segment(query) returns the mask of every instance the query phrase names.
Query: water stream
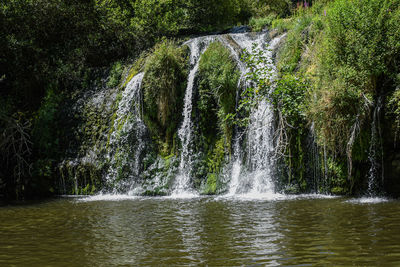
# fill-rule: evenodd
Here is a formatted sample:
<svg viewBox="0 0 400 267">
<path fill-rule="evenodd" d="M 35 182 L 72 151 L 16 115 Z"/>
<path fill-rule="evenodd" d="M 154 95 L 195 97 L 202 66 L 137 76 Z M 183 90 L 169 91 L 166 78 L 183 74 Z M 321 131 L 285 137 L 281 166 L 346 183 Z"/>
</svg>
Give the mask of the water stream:
<svg viewBox="0 0 400 267">
<path fill-rule="evenodd" d="M 371 126 L 371 135 L 369 153 L 370 168 L 368 174 L 368 183 L 367 196 L 372 197 L 378 195 L 380 191 L 380 185 L 384 183 L 379 180 L 383 179 L 384 175 L 383 170 L 383 159 L 382 136 L 380 124 L 380 120 L 382 105 L 382 100 L 379 96 L 373 112 L 373 116 Z"/>
<path fill-rule="evenodd" d="M 195 78 L 198 71 L 200 58 L 201 55 L 205 50 L 207 46 L 214 38 L 211 36 L 206 36 L 193 39 L 186 43 L 190 49 L 190 64 L 193 66 L 189 73 L 185 95 L 184 99 L 183 120 L 182 124 L 178 131 L 178 136 L 181 142 L 182 146 L 180 158 L 179 172 L 176 179 L 172 194 L 173 196 L 179 195 L 186 196 L 195 194 L 192 189 L 190 181 L 190 175 L 192 168 L 192 158 L 193 154 L 192 150 L 193 134 L 193 126 L 192 117 L 194 85 Z"/>
<path fill-rule="evenodd" d="M 234 145 L 234 162 L 232 168 L 230 185 L 228 195 L 243 194 L 248 194 L 252 195 L 263 194 L 274 197 L 275 193 L 273 178 L 274 165 L 273 126 L 274 116 L 272 107 L 270 103 L 267 99 L 261 99 L 256 107 L 250 114 L 250 122 L 247 131 L 247 161 L 246 163 L 247 171 L 243 171 L 242 160 L 243 156 L 239 144 L 241 139 L 237 138 Z M 269 75 L 268 79 L 272 81 L 275 77 L 275 69 L 272 57 L 273 51 L 283 36 L 275 38 L 268 44 L 266 32 L 255 36 L 248 34 L 232 34 L 231 37 L 240 47 L 250 53 L 254 53 L 261 50 L 267 62 L 266 65 L 260 64 L 258 68 L 266 69 L 265 75 Z M 244 77 L 249 70 L 244 68 L 242 77 Z M 251 84 L 245 83 L 244 86 L 251 86 Z"/>
<path fill-rule="evenodd" d="M 141 169 L 140 164 L 142 153 L 146 144 L 144 138 L 146 131 L 146 127 L 141 118 L 142 114 L 142 98 L 141 87 L 144 74 L 143 72 L 133 77 L 129 82 L 125 88 L 118 103 L 118 108 L 116 112 L 116 117 L 114 121 L 114 130 L 110 136 L 109 147 L 110 152 L 108 156 L 111 163 L 111 167 L 107 176 L 108 183 L 112 183 L 118 178 L 119 166 L 119 161 L 125 161 L 130 167 L 131 175 L 130 179 L 133 180 L 134 178 L 139 176 Z M 131 186 L 129 180 L 127 183 L 128 188 Z M 133 158 L 129 157 L 132 153 Z"/>
</svg>

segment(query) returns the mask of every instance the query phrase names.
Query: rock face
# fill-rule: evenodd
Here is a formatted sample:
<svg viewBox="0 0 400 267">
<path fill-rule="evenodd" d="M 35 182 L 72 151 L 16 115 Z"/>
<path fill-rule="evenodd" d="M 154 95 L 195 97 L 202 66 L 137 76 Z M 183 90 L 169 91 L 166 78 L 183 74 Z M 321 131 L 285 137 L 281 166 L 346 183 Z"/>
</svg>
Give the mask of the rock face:
<svg viewBox="0 0 400 267">
<path fill-rule="evenodd" d="M 384 173 L 383 188 L 386 193 L 392 196 L 400 196 L 400 144 L 399 137 L 395 138 L 397 129 L 396 130 L 396 125 L 392 124 L 393 120 L 389 118 L 384 120 L 382 124 L 383 136 L 383 148 L 384 152 L 383 159 Z"/>
<path fill-rule="evenodd" d="M 228 30 L 227 34 L 228 33 L 246 33 L 251 31 L 251 28 L 250 27 L 246 25 L 241 25 L 243 26 L 238 26 L 231 28 L 233 29 Z"/>
</svg>

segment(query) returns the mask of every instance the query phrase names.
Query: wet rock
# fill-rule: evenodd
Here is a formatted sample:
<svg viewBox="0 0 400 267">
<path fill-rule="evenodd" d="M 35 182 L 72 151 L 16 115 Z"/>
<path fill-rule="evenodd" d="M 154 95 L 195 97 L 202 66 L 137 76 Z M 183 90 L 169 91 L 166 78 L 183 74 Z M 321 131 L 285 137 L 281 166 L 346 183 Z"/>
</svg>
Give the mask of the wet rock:
<svg viewBox="0 0 400 267">
<path fill-rule="evenodd" d="M 241 25 L 243 26 L 238 26 L 234 27 L 229 30 L 228 29 L 228 33 L 244 33 L 252 31 L 250 27 L 246 25 Z"/>
</svg>

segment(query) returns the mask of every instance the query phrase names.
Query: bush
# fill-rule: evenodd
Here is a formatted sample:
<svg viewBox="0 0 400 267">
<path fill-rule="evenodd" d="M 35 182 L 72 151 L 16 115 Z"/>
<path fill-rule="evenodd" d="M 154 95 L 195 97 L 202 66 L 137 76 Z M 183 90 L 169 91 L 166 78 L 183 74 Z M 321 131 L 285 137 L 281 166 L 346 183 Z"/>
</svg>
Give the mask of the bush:
<svg viewBox="0 0 400 267">
<path fill-rule="evenodd" d="M 272 25 L 272 21 L 276 18 L 276 15 L 272 14 L 266 17 L 262 17 L 258 18 L 252 17 L 249 22 L 249 26 L 251 27 L 252 31 L 261 31 L 266 27 L 268 27 Z"/>
<path fill-rule="evenodd" d="M 397 26 L 400 22 L 400 1 L 386 1 L 370 0 L 362 2 L 356 1 L 345 1 L 341 0 L 335 2 L 327 12 L 327 23 L 318 63 L 319 74 L 311 102 L 309 116 L 315 122 L 317 131 L 321 141 L 327 144 L 334 150 L 344 150 L 351 136 L 354 125 L 362 125 L 369 117 L 370 108 L 374 103 L 377 96 L 394 89 L 393 82 L 394 76 L 399 70 L 399 66 L 393 62 L 400 57 L 400 31 Z"/>
<path fill-rule="evenodd" d="M 168 41 L 164 41 L 155 46 L 153 53 L 148 58 L 145 65 L 143 83 L 144 100 L 143 104 L 144 110 L 144 119 L 151 133 L 157 140 L 162 142 L 163 144 L 160 143 L 160 148 L 166 147 L 165 153 L 169 154 L 171 148 L 173 143 L 173 136 L 177 129 L 181 120 L 183 104 L 183 99 L 185 91 L 188 68 L 187 51 L 187 47 L 178 47 L 174 42 Z"/>
<path fill-rule="evenodd" d="M 121 77 L 123 70 L 123 66 L 119 60 L 112 65 L 109 76 L 107 84 L 108 87 L 115 87 L 119 85 L 121 78 Z"/>
<path fill-rule="evenodd" d="M 228 114 L 235 112 L 237 85 L 240 75 L 237 69 L 236 64 L 232 58 L 229 50 L 218 42 L 213 42 L 200 58 L 199 69 L 199 96 L 198 106 L 201 114 L 200 119 L 200 126 L 204 134 L 211 139 L 215 136 L 215 128 L 218 127 L 224 135 L 227 141 L 230 142 L 232 135 L 232 125 L 225 119 Z"/>
</svg>

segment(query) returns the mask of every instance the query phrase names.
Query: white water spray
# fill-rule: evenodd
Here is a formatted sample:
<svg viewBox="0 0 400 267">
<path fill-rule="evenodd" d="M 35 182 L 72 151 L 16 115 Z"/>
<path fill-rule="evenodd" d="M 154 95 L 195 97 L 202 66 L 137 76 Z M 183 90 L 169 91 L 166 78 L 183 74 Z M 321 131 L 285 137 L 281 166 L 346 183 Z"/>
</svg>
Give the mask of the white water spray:
<svg viewBox="0 0 400 267">
<path fill-rule="evenodd" d="M 181 141 L 182 147 L 180 158 L 179 172 L 176 178 L 172 195 L 181 197 L 195 195 L 195 194 L 191 188 L 190 179 L 190 175 L 192 168 L 192 158 L 193 154 L 192 150 L 193 134 L 192 110 L 193 106 L 193 96 L 195 84 L 194 84 L 196 75 L 198 71 L 200 58 L 202 53 L 211 41 L 215 38 L 211 36 L 209 36 L 192 39 L 186 43 L 190 49 L 190 63 L 193 67 L 190 72 L 188 77 L 186 90 L 184 99 L 183 118 L 183 122 L 178 131 L 179 140 Z"/>
<path fill-rule="evenodd" d="M 232 167 L 231 178 L 228 195 L 243 194 L 255 196 L 258 195 L 264 196 L 269 195 L 273 197 L 276 195 L 274 191 L 274 184 L 272 178 L 273 174 L 274 162 L 273 152 L 274 148 L 273 143 L 273 113 L 272 106 L 266 99 L 262 99 L 251 113 L 249 126 L 247 130 L 247 165 L 248 171 L 243 171 L 242 160 L 242 156 L 240 152 L 239 138 L 236 138 L 234 149 L 234 162 Z M 272 58 L 272 52 L 283 36 L 276 38 L 270 42 L 269 46 L 265 50 L 266 37 L 266 33 L 262 33 L 252 38 L 249 34 L 232 34 L 232 39 L 236 41 L 242 49 L 246 49 L 248 52 L 253 53 L 258 50 L 265 51 L 263 53 L 267 60 L 267 64 L 261 64 L 257 67 L 272 70 L 265 75 L 272 75 L 268 78 L 272 81 L 275 77 L 275 69 Z M 244 77 L 249 71 L 247 68 L 242 76 Z"/>
<path fill-rule="evenodd" d="M 126 157 L 122 159 L 129 165 L 133 175 L 138 176 L 140 173 L 140 157 L 145 147 L 144 136 L 146 131 L 146 127 L 141 118 L 142 95 L 141 91 L 142 81 L 144 76 L 144 72 L 138 74 L 131 79 L 122 93 L 121 98 L 118 104 L 118 108 L 116 112 L 116 117 L 114 121 L 114 130 L 110 137 L 109 143 L 112 153 L 108 155 L 110 158 L 112 166 L 107 176 L 107 180 L 111 182 L 117 178 L 118 174 L 117 160 L 122 160 L 117 158 L 115 151 L 117 147 L 127 147 L 120 145 L 129 143 L 129 133 L 135 132 L 135 143 L 132 147 L 128 145 L 127 149 L 131 149 L 134 154 L 133 158 Z M 125 153 L 129 153 L 129 151 L 121 151 Z"/>
</svg>

